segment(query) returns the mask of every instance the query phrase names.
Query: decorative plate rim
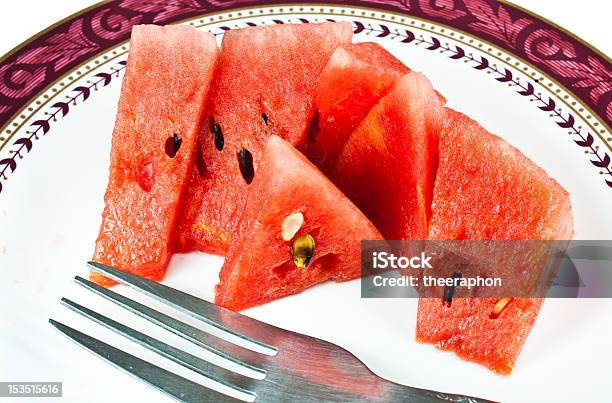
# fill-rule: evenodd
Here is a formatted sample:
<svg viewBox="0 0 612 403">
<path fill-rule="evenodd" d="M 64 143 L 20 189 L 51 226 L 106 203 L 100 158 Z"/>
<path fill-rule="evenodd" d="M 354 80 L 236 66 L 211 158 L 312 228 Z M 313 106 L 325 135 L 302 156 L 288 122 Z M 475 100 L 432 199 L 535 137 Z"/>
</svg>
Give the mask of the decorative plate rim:
<svg viewBox="0 0 612 403">
<path fill-rule="evenodd" d="M 416 29 L 415 21 L 427 32 L 429 23 L 442 28 L 439 34 L 479 51 L 485 51 L 463 41 L 464 35 L 482 45 L 497 49 L 497 56 L 490 52 L 484 52 L 510 67 L 516 67 L 501 59 L 503 51 L 508 61 L 514 58 L 517 66 L 522 63 L 528 79 L 521 83 L 508 68 L 486 72 L 502 75 L 495 80 L 519 87 L 517 93 L 543 103 L 538 109 L 549 112 L 559 127 L 569 129 L 575 143 L 594 156 L 589 163 L 601 169 L 600 174 L 612 176 L 612 164 L 605 149 L 612 150 L 609 125 L 612 115 L 612 69 L 608 58 L 587 43 L 545 19 L 503 0 L 445 0 L 442 6 L 432 0 L 350 0 L 344 3 L 337 0 L 314 3 L 287 3 L 277 0 L 265 3 L 254 0 L 182 0 L 169 4 L 147 0 L 120 0 L 97 3 L 68 17 L 35 35 L 0 58 L 0 147 L 5 148 L 27 120 L 25 109 L 31 112 L 34 101 L 40 105 L 40 97 L 49 91 L 58 92 L 57 83 L 63 88 L 65 78 L 84 66 L 126 43 L 133 25 L 143 23 L 165 24 L 207 20 L 211 23 L 236 16 L 240 19 L 267 13 L 284 13 L 326 14 L 332 16 L 372 19 L 387 31 L 375 36 L 401 36 L 403 29 L 393 33 L 379 21 L 403 24 L 406 17 Z M 30 124 L 32 130 L 26 132 L 26 136 L 12 142 L 18 150 L 11 150 L 11 156 L 0 161 L 4 168 L 0 173 L 0 179 L 6 179 L 7 168 L 13 171 L 24 147 L 28 154 L 39 129 L 45 134 L 50 126 L 39 120 Z M 556 110 L 553 97 L 546 101 L 533 89 L 538 83 L 570 109 L 567 118 L 561 114 L 562 109 Z M 575 126 L 572 110 L 604 144 L 603 155 L 593 143 L 593 137 L 590 132 L 582 133 L 582 126 Z M 596 76 L 585 78 L 581 58 L 598 68 Z M 605 114 L 601 116 L 592 110 L 596 100 L 603 105 Z M 463 49 L 455 44 L 457 53 L 452 59 L 467 57 Z M 542 33 L 541 20 L 557 29 Z M 66 116 L 67 106 L 49 113 L 54 119 L 59 111 Z M 483 60 L 480 67 L 472 66 L 479 70 L 490 68 L 488 60 Z M 560 42 L 561 34 L 571 37 L 574 43 Z M 537 60 L 541 64 L 554 63 L 554 68 L 538 67 Z M 451 22 L 462 19 L 464 25 L 456 28 Z M 589 49 L 591 53 L 579 54 L 579 46 Z M 353 19 L 357 34 L 363 25 Z M 536 19 L 530 20 L 517 13 L 516 9 Z M 612 180 L 605 177 L 605 183 L 612 189 Z M 51 108 L 67 103 L 58 101 Z M 544 76 L 549 80 L 547 86 L 543 85 Z M 469 60 L 479 63 L 470 53 Z M 555 75 L 567 75 L 559 81 Z M 433 38 L 438 43 L 436 49 L 443 48 L 437 39 Z M 595 54 L 604 61 L 592 59 Z M 571 102 L 567 101 L 568 96 L 579 103 Z M 528 67 L 532 77 L 527 76 Z M 574 86 L 568 89 L 567 82 Z"/>
<path fill-rule="evenodd" d="M 118 43 L 128 39 L 131 26 L 140 23 L 166 24 L 201 15 L 251 6 L 315 7 L 340 5 L 390 11 L 425 19 L 469 33 L 494 44 L 546 72 L 562 86 L 583 101 L 593 114 L 598 115 L 609 132 L 612 125 L 612 68 L 610 59 L 591 45 L 565 30 L 536 14 L 503 0 L 448 0 L 441 4 L 427 0 L 328 0 L 290 3 L 285 0 L 185 0 L 169 4 L 140 0 L 116 0 L 97 3 L 64 19 L 30 38 L 0 58 L 0 135 L 5 134 L 7 123 L 19 114 L 24 104 L 78 64 Z M 59 42 L 69 37 L 84 47 L 57 51 Z"/>
</svg>

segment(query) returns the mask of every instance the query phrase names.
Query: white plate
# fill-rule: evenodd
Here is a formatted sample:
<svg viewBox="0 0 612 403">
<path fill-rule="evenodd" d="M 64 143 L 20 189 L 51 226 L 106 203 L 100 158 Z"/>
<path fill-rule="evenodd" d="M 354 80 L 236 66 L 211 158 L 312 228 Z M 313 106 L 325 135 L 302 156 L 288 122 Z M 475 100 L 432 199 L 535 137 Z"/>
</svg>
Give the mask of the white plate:
<svg viewBox="0 0 612 403">
<path fill-rule="evenodd" d="M 20 137 L 39 129 L 32 152 L 22 149 L 16 172 L 7 169 L 0 200 L 0 380 L 23 381 L 64 381 L 64 397 L 71 401 L 165 401 L 165 397 L 72 344 L 46 324 L 50 316 L 192 379 L 199 379 L 178 366 L 124 340 L 58 305 L 63 295 L 197 354 L 197 349 L 81 289 L 71 281 L 76 274 L 87 275 L 84 264 L 91 256 L 99 225 L 108 170 L 111 133 L 124 69 L 119 62 L 126 59 L 127 44 L 120 44 L 94 56 L 26 104 L 34 109 L 14 118 Z M 543 168 L 570 192 L 575 220 L 575 239 L 612 239 L 611 189 L 575 140 L 591 131 L 598 150 L 609 150 L 604 122 L 597 116 L 590 116 L 584 102 L 509 52 L 468 34 L 434 23 L 383 12 L 361 13 L 362 9 L 340 6 L 310 12 L 271 6 L 250 15 L 245 8 L 240 16 L 220 12 L 214 20 L 195 18 L 183 22 L 221 34 L 220 26 L 244 26 L 245 21 L 269 25 L 274 20 L 297 23 L 301 17 L 313 22 L 331 18 L 362 22 L 354 41 L 378 41 L 413 69 L 424 72 L 448 101 L 448 105 L 473 117 L 489 130 L 505 138 Z M 243 312 L 268 323 L 328 340 L 349 349 L 382 377 L 413 386 L 506 401 L 601 401 L 610 397 L 612 365 L 612 299 L 576 300 L 547 300 L 511 376 L 501 377 L 482 367 L 415 341 L 416 299 L 361 300 L 359 280 L 342 284 L 323 284 L 301 293 Z M 174 256 L 164 283 L 212 301 L 213 289 L 223 259 L 199 253 Z M 572 113 L 579 135 L 557 124 Z M 0 160 L 14 157 L 15 146 L 10 143 L 0 151 Z M 518 93 L 530 83 L 535 86 L 535 95 L 525 96 Z M 551 113 L 539 110 L 551 98 L 557 105 Z M 32 122 L 46 120 L 50 127 L 46 135 Z M 474 69 L 484 58 L 490 61 L 491 69 Z M 66 115 L 51 105 L 68 101 Z M 508 70 L 515 85 L 498 81 Z M 76 87 L 92 89 L 86 101 Z M 458 55 L 457 45 L 467 54 L 456 59 L 448 57 Z M 117 287 L 118 292 L 136 295 L 125 288 Z M 392 33 L 383 37 L 386 27 Z"/>
</svg>

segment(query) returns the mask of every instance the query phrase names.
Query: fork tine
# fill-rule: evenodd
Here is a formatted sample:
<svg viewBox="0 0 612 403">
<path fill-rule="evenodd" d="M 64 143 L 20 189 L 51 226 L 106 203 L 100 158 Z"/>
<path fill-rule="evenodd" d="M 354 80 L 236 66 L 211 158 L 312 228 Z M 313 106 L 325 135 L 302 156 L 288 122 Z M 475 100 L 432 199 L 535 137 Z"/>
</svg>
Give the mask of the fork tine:
<svg viewBox="0 0 612 403">
<path fill-rule="evenodd" d="M 244 388 L 245 384 L 243 377 L 232 372 L 212 364 L 200 358 L 151 337 L 102 315 L 79 304 L 66 298 L 62 298 L 61 303 L 72 310 L 145 347 L 177 363 L 202 375 L 207 378 L 255 397 L 257 396 Z"/>
<path fill-rule="evenodd" d="M 149 385 L 170 396 L 180 401 L 187 402 L 201 402 L 205 401 L 226 402 L 234 402 L 238 400 L 198 384 L 159 367 L 123 351 L 50 318 L 49 323 L 59 331 L 79 345 L 132 376 L 143 381 Z"/>
<path fill-rule="evenodd" d="M 136 314 L 193 343 L 205 349 L 218 356 L 257 373 L 265 377 L 266 371 L 225 353 L 224 350 L 230 350 L 234 345 L 178 320 L 106 288 L 100 286 L 90 281 L 76 275 L 75 282 L 112 302 L 117 304 Z M 244 353 L 251 353 L 247 349 Z"/>
<path fill-rule="evenodd" d="M 235 324 L 242 324 L 241 328 L 248 329 L 255 334 L 266 334 L 272 329 L 277 330 L 275 327 L 229 310 L 183 292 L 149 280 L 97 262 L 88 262 L 88 266 L 93 270 L 111 279 L 140 291 L 153 298 L 212 326 L 234 336 L 247 341 L 265 350 L 267 355 L 274 355 L 278 352 L 276 348 L 268 344 L 231 329 L 222 324 L 223 321 L 230 321 Z"/>
</svg>

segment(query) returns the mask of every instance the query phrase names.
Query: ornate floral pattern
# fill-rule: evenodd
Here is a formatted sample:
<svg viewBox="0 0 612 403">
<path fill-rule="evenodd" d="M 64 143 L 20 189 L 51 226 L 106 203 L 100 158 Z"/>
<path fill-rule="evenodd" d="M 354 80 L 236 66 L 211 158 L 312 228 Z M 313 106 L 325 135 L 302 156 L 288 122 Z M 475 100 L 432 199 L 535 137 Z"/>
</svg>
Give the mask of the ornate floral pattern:
<svg viewBox="0 0 612 403">
<path fill-rule="evenodd" d="M 567 129 L 577 145 L 585 149 L 590 159 L 590 163 L 596 167 L 602 169 L 601 173 L 605 174 L 604 181 L 612 189 L 612 171 L 611 156 L 604 151 L 602 153 L 594 143 L 594 138 L 592 134 L 576 125 L 576 119 L 571 113 L 564 115 L 561 111 L 556 109 L 556 102 L 552 97 L 545 98 L 540 94 L 536 94 L 534 83 L 516 78 L 512 72 L 506 68 L 501 69 L 494 64 L 490 63 L 489 59 L 483 56 L 477 57 L 467 53 L 462 47 L 455 45 L 442 44 L 441 40 L 434 36 L 427 38 L 421 36 L 417 37 L 413 31 L 409 30 L 397 31 L 382 23 L 374 24 L 365 24 L 359 21 L 353 21 L 354 33 L 373 35 L 379 38 L 389 37 L 403 43 L 424 46 L 427 50 L 449 55 L 450 59 L 467 61 L 472 63 L 472 68 L 492 74 L 496 81 L 515 87 L 518 94 L 534 101 L 539 109 L 549 114 L 560 128 Z M 0 179 L 7 179 L 7 175 L 14 172 L 17 168 L 18 160 L 31 151 L 34 141 L 47 134 L 51 126 L 51 122 L 65 116 L 69 113 L 71 105 L 76 105 L 80 98 L 82 103 L 89 98 L 91 91 L 108 85 L 114 77 L 119 77 L 120 71 L 125 68 L 126 62 L 122 61 L 109 72 L 101 72 L 94 75 L 96 79 L 88 82 L 88 86 L 81 86 L 74 88 L 73 93 L 67 100 L 54 103 L 51 107 L 51 111 L 46 119 L 36 120 L 31 124 L 26 136 L 14 141 L 11 156 L 0 161 Z M 232 28 L 221 25 L 215 35 L 221 35 Z M 270 22 L 277 24 L 284 24 L 282 20 L 274 19 Z M 306 19 L 300 18 L 301 23 L 311 22 Z M 252 22 L 246 22 L 247 26 L 257 26 Z M 2 184 L 0 180 L 0 193 L 2 193 Z"/>
<path fill-rule="evenodd" d="M 479 21 L 470 23 L 469 26 L 477 31 L 488 34 L 498 39 L 507 45 L 512 48 L 516 48 L 518 37 L 523 30 L 532 23 L 528 18 L 512 18 L 505 7 L 498 5 L 496 9 L 484 0 L 473 0 L 465 3 L 469 12 Z"/>
<path fill-rule="evenodd" d="M 492 0 L 315 0 L 308 3 L 355 5 L 400 12 L 446 24 L 487 40 L 524 59 L 550 74 L 580 98 L 610 126 L 612 122 L 612 67 L 607 59 L 580 42 L 545 22 L 511 5 Z M 143 23 L 163 24 L 211 12 L 228 10 L 238 7 L 265 4 L 255 0 L 122 0 L 102 4 L 81 14 L 43 34 L 0 62 L 0 126 L 4 125 L 30 98 L 70 69 L 99 52 L 127 39 L 132 25 Z M 273 0 L 264 3 L 268 5 L 286 3 L 286 0 Z"/>
<path fill-rule="evenodd" d="M 466 12 L 458 8 L 456 4 L 459 1 L 453 0 L 436 0 L 432 1 L 428 0 L 420 0 L 419 4 L 422 10 L 427 14 L 433 17 L 440 17 L 447 20 L 451 20 L 465 16 Z"/>
</svg>

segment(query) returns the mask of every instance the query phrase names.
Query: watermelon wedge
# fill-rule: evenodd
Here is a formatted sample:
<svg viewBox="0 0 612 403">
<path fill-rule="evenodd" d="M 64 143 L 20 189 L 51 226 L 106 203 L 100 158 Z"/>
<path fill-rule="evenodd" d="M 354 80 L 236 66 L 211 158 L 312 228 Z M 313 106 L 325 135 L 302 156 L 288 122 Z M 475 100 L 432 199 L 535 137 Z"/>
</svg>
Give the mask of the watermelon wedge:
<svg viewBox="0 0 612 403">
<path fill-rule="evenodd" d="M 519 151 L 500 138 L 488 132 L 467 116 L 449 109 L 440 137 L 439 149 L 440 157 L 435 184 L 429 233 L 430 239 L 519 240 L 569 240 L 573 233 L 573 221 L 569 196 L 561 186 Z M 450 305 L 439 299 L 423 298 L 419 300 L 416 334 L 417 340 L 435 344 L 438 348 L 453 351 L 461 357 L 484 365 L 500 374 L 510 374 L 544 300 L 536 298 L 493 299 L 489 298 L 453 299 Z M 505 302 L 503 310 L 497 315 L 492 314 L 494 306 L 499 302 Z"/>
<path fill-rule="evenodd" d="M 170 26 L 140 25 L 133 28 L 125 78 L 123 82 L 112 140 L 110 171 L 101 226 L 96 243 L 93 260 L 155 280 L 161 280 L 168 262 L 172 231 L 193 158 L 197 135 L 211 79 L 218 55 L 217 45 L 213 36 L 187 26 Z M 112 281 L 92 272 L 90 278 L 99 284 L 111 286 Z"/>
<path fill-rule="evenodd" d="M 300 153 L 288 143 L 276 136 L 271 136 L 268 142 L 256 176 L 250 188 L 247 207 L 220 273 L 220 281 L 216 289 L 216 303 L 234 310 L 239 310 L 299 292 L 310 286 L 327 280 L 346 281 L 360 276 L 360 240 L 382 240 L 381 235 L 365 216 L 311 163 Z"/>
<path fill-rule="evenodd" d="M 437 137 L 443 109 L 441 101 L 427 78 L 422 74 L 413 72 L 400 79 L 390 92 L 372 109 L 346 142 L 329 176 L 338 186 L 374 223 L 386 239 L 426 239 L 434 176 L 437 160 Z"/>
<path fill-rule="evenodd" d="M 308 157 L 324 171 L 332 165 L 350 135 L 381 97 L 386 94 L 401 77 L 410 72 L 409 68 L 404 65 L 383 47 L 375 43 L 365 42 L 340 47 L 335 51 L 321 74 L 316 104 L 318 112 L 318 121 L 319 131 L 313 134 L 314 139 L 309 145 L 307 152 Z"/>
<path fill-rule="evenodd" d="M 320 24 L 290 24 L 232 30 L 225 33 L 222 43 L 222 50 L 200 138 L 202 154 L 197 169 L 192 172 L 182 213 L 177 229 L 177 251 L 195 250 L 223 254 L 227 249 L 245 205 L 249 184 L 256 176 L 264 146 L 269 136 L 274 133 L 299 148 L 303 147 L 307 131 L 315 111 L 314 102 L 321 72 L 335 49 L 340 45 L 350 43 L 352 36 L 350 23 L 324 23 Z"/>
<path fill-rule="evenodd" d="M 571 239 L 573 232 L 573 221 L 568 193 L 542 169 L 504 140 L 488 132 L 475 121 L 465 115 L 447 108 L 439 146 L 440 154 L 433 201 L 429 235 L 431 239 L 488 239 L 508 240 L 512 239 L 559 240 Z"/>
</svg>

